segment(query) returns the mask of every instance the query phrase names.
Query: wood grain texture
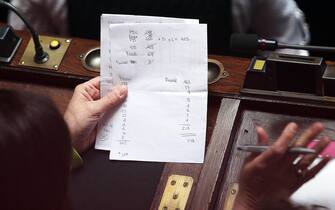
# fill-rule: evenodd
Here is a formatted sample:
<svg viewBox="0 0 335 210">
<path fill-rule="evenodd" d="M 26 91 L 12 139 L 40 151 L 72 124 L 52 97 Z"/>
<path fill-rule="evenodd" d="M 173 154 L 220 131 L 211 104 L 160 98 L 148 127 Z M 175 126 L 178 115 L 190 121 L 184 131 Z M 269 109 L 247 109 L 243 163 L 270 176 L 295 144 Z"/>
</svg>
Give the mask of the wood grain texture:
<svg viewBox="0 0 335 210">
<path fill-rule="evenodd" d="M 268 132 L 270 143 L 274 142 L 279 136 L 286 125 L 290 122 L 295 122 L 299 125 L 299 130 L 296 136 L 298 136 L 314 122 L 319 121 L 325 124 L 326 130 L 320 135 L 326 135 L 332 138 L 335 138 L 335 110 L 315 107 L 307 107 L 299 105 L 273 103 L 267 102 L 253 102 L 245 100 L 247 101 L 242 101 L 240 109 L 240 117 L 234 121 L 238 129 L 237 130 L 232 139 L 231 155 L 227 164 L 227 168 L 220 168 L 226 172 L 223 181 L 220 185 L 219 199 L 215 208 L 217 210 L 222 210 L 224 206 L 224 203 L 229 185 L 238 181 L 240 171 L 243 165 L 244 160 L 248 153 L 239 151 L 235 148 L 239 144 L 256 144 L 257 141 L 256 126 L 262 126 Z"/>
<path fill-rule="evenodd" d="M 227 154 L 226 151 L 227 150 L 234 123 L 234 120 L 237 115 L 238 110 L 240 102 L 239 100 L 231 99 L 222 99 L 221 106 L 217 118 L 217 122 L 209 145 L 207 148 L 205 160 L 201 172 L 197 186 L 196 186 L 194 195 L 192 200 L 190 200 L 191 206 L 189 209 L 196 210 L 203 210 L 212 209 L 213 205 L 216 201 L 217 187 L 217 183 L 221 181 L 222 172 L 221 167 L 223 164 Z"/>
<path fill-rule="evenodd" d="M 217 189 L 217 182 L 221 181 L 222 174 L 220 170 L 224 160 L 229 157 L 225 157 L 225 151 L 229 142 L 231 132 L 233 128 L 233 120 L 226 120 L 229 119 L 235 119 L 239 105 L 239 100 L 231 99 L 223 99 L 221 103 L 214 130 L 206 150 L 205 162 L 202 164 L 166 164 L 162 174 L 160 183 L 157 188 L 156 193 L 151 208 L 153 210 L 158 208 L 166 182 L 169 176 L 174 174 L 191 176 L 194 180 L 194 184 L 190 194 L 186 209 L 195 210 L 199 209 L 200 210 L 211 209 L 216 201 Z"/>
</svg>

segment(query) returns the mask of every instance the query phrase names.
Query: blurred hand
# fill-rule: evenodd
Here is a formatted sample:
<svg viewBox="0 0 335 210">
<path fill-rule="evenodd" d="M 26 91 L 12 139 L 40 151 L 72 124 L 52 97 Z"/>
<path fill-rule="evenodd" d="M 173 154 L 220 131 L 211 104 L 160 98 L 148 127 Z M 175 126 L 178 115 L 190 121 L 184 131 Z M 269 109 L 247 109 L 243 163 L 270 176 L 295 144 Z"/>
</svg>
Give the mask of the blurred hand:
<svg viewBox="0 0 335 210">
<path fill-rule="evenodd" d="M 305 147 L 323 131 L 324 127 L 321 123 L 315 123 L 302 133 L 302 134 L 295 142 L 291 142 L 297 131 L 297 125 L 294 123 L 289 123 L 285 128 L 281 135 L 273 145 L 267 150 L 259 155 L 251 154 L 246 160 L 240 176 L 240 188 L 237 197 L 234 209 L 239 210 L 246 209 L 250 210 L 259 209 L 259 205 L 265 201 L 280 199 L 285 200 L 289 198 L 300 186 L 314 177 L 329 161 L 329 157 L 325 157 L 317 165 L 310 169 L 309 167 L 312 162 L 317 158 L 319 153 L 327 146 L 330 141 L 328 137 L 322 137 L 321 140 L 314 148 L 317 152 L 316 154 L 303 155 L 288 153 L 289 146 L 294 146 Z M 259 141 L 264 144 L 268 144 L 269 140 L 267 134 L 263 128 L 259 127 L 258 126 L 257 131 Z M 301 157 L 300 161 L 294 164 L 295 160 L 299 157 Z"/>
<path fill-rule="evenodd" d="M 75 88 L 74 93 L 69 104 L 67 109 L 64 115 L 64 118 L 68 126 L 72 139 L 72 143 L 74 148 L 79 152 L 83 152 L 87 150 L 94 142 L 96 137 L 97 127 L 98 122 L 106 111 L 112 109 L 116 107 L 126 98 L 127 94 L 127 86 L 117 86 L 110 92 L 102 98 L 100 98 L 100 77 L 97 77 L 79 85 Z"/>
</svg>

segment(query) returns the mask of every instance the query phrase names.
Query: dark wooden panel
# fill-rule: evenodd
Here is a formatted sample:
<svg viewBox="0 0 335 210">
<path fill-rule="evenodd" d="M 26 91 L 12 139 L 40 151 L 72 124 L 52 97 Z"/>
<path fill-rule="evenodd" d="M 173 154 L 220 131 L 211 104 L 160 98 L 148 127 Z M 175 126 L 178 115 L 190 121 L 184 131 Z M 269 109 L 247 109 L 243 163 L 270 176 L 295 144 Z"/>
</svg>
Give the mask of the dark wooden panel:
<svg viewBox="0 0 335 210">
<path fill-rule="evenodd" d="M 244 78 L 249 59 L 224 56 L 208 56 L 222 62 L 225 68 L 230 74 L 228 78 L 220 80 L 215 84 L 209 86 L 210 93 L 208 104 L 207 135 L 206 142 L 207 147 L 205 163 L 201 164 L 150 163 L 136 162 L 109 161 L 107 152 L 91 150 L 84 155 L 85 167 L 72 175 L 70 186 L 70 197 L 74 204 L 75 209 L 116 209 L 121 209 L 123 203 L 123 209 L 150 209 L 155 209 L 158 205 L 168 177 L 173 174 L 178 174 L 191 176 L 196 180 L 186 209 L 210 209 L 217 198 L 217 183 L 220 183 L 223 175 L 220 168 L 227 159 L 225 152 L 228 146 L 228 141 L 233 125 L 231 119 L 235 117 L 238 105 L 238 100 L 226 99 L 221 108 L 219 119 L 217 116 L 222 97 L 214 95 L 225 93 L 237 94 Z M 0 64 L 0 88 L 7 88 L 30 91 L 51 97 L 63 114 L 71 97 L 75 86 L 97 75 L 84 69 L 79 58 L 80 55 L 99 45 L 97 41 L 74 38 L 58 71 L 18 66 L 19 61 L 31 36 L 26 31 L 19 31 L 18 34 L 23 37 L 23 41 L 11 64 Z M 225 121 L 225 126 L 219 126 L 221 121 Z M 213 131 L 215 137 L 211 138 Z"/>
<path fill-rule="evenodd" d="M 192 200 L 190 200 L 191 205 L 190 209 L 195 210 L 199 210 L 212 209 L 214 204 L 216 200 L 217 190 L 218 190 L 217 185 L 221 180 L 223 174 L 220 167 L 224 164 L 224 160 L 228 158 L 226 151 L 228 147 L 230 136 L 233 130 L 234 120 L 237 114 L 239 106 L 240 100 L 230 99 L 222 99 L 221 106 L 217 118 L 217 122 L 209 145 L 207 149 L 205 161 L 200 175 L 198 184 L 196 185 L 195 194 Z"/>
<path fill-rule="evenodd" d="M 70 176 L 69 193 L 70 199 L 73 209 L 74 210 L 104 210 L 108 209 L 113 210 L 148 210 L 150 207 L 153 196 L 154 196 L 156 187 L 160 180 L 161 174 L 165 164 L 163 163 L 144 162 L 114 161 L 109 161 L 109 152 L 103 151 L 97 151 L 92 148 L 84 157 L 84 166 Z"/>
<path fill-rule="evenodd" d="M 65 87 L 53 86 L 48 86 L 36 84 L 29 82 L 18 82 L 7 80 L 0 80 L 0 89 L 8 89 L 21 90 L 35 93 L 36 94 L 44 95 L 50 97 L 55 103 L 61 113 L 64 113 L 71 98 L 73 93 L 73 89 Z"/>
<path fill-rule="evenodd" d="M 238 94 L 244 81 L 244 80 L 246 73 L 250 60 L 251 59 L 245 58 L 234 57 L 226 56 L 222 56 L 210 55 L 209 58 L 213 58 L 218 60 L 223 64 L 224 68 L 229 74 L 230 75 L 228 78 L 222 79 L 217 82 L 213 84 L 209 85 L 209 92 L 214 93 L 233 93 Z"/>
<path fill-rule="evenodd" d="M 195 210 L 197 209 L 202 210 L 211 209 L 210 205 L 215 198 L 216 200 L 216 184 L 220 179 L 222 174 L 220 172 L 221 165 L 223 164 L 225 152 L 233 125 L 233 121 L 226 119 L 234 119 L 237 113 L 239 102 L 239 100 L 231 99 L 224 99 L 221 103 L 220 110 L 218 114 L 213 135 L 208 137 L 212 137 L 206 149 L 205 163 L 201 164 L 166 164 L 151 207 L 151 210 L 157 209 L 159 205 L 168 177 L 174 174 L 190 176 L 194 178 L 194 184 L 191 191 L 186 208 L 186 209 Z"/>
<path fill-rule="evenodd" d="M 40 79 L 48 82 L 52 81 L 58 84 L 68 83 L 72 86 L 88 79 L 99 75 L 98 73 L 89 71 L 84 68 L 79 57 L 81 55 L 93 48 L 101 46 L 98 41 L 77 38 L 73 38 L 68 50 L 60 66 L 58 71 L 19 66 L 19 62 L 30 39 L 30 34 L 26 31 L 17 31 L 18 35 L 23 38 L 21 45 L 14 57 L 13 61 L 9 65 L 0 63 L 0 68 L 2 71 L 6 71 L 6 77 L 10 77 L 10 79 L 24 75 L 25 78 L 29 76 L 35 78 L 36 82 Z M 250 59 L 246 58 L 240 58 L 228 56 L 209 55 L 209 58 L 213 58 L 219 60 L 223 65 L 226 71 L 228 71 L 230 75 L 228 78 L 222 79 L 213 84 L 209 85 L 209 92 L 214 93 L 238 93 L 243 82 L 248 65 L 249 65 Z"/>
<path fill-rule="evenodd" d="M 230 150 L 231 154 L 227 166 L 220 169 L 225 171 L 225 176 L 222 183 L 221 182 L 219 197 L 217 205 L 215 209 L 222 210 L 227 192 L 228 186 L 232 183 L 238 182 L 239 174 L 240 170 L 243 165 L 244 160 L 248 153 L 242 152 L 235 149 L 238 144 L 256 144 L 257 141 L 256 126 L 263 126 L 269 135 L 270 142 L 276 141 L 286 124 L 290 122 L 295 122 L 299 125 L 299 129 L 297 136 L 305 129 L 314 122 L 319 121 L 325 124 L 326 128 L 322 135 L 326 135 L 335 138 L 335 111 L 334 107 L 329 109 L 325 108 L 311 107 L 299 105 L 273 103 L 269 102 L 253 101 L 249 101 L 245 100 L 241 105 L 239 110 L 240 114 L 238 118 L 235 119 L 235 125 L 237 128 L 236 132 L 232 134 L 232 143 Z"/>
<path fill-rule="evenodd" d="M 190 164 L 170 163 L 166 163 L 161 177 L 160 182 L 157 187 L 156 192 L 151 205 L 151 209 L 153 210 L 158 208 L 165 186 L 167 180 L 168 180 L 169 176 L 174 174 L 190 176 L 194 178 L 194 186 L 196 186 L 201 171 L 204 164 Z M 217 114 L 219 110 L 221 101 L 221 97 L 209 96 L 208 101 L 207 126 L 206 145 L 208 145 L 210 141 L 214 128 L 216 124 Z M 194 197 L 193 196 L 195 191 L 193 186 L 193 189 L 190 194 L 190 198 Z M 190 205 L 190 202 L 188 202 L 187 209 Z"/>
<path fill-rule="evenodd" d="M 73 205 L 74 209 L 103 209 L 123 206 L 123 209 L 149 209 L 152 200 L 159 203 L 161 196 L 153 196 L 158 185 L 158 191 L 164 189 L 167 178 L 172 174 L 184 174 L 195 178 L 194 190 L 204 164 L 145 163 L 141 162 L 127 162 L 109 161 L 107 152 L 91 150 L 83 156 L 85 161 L 84 168 L 73 174 L 71 178 L 69 195 Z M 54 86 L 43 83 L 39 84 L 32 82 L 23 80 L 19 82 L 15 80 L 0 80 L 0 88 L 23 90 L 45 95 L 52 98 L 62 113 L 64 112 L 71 97 L 73 92 L 71 87 Z M 207 146 L 210 142 L 210 138 L 216 123 L 216 117 L 221 101 L 221 97 L 210 96 L 208 107 Z M 133 197 L 133 202 L 124 203 L 125 198 Z M 212 167 L 216 174 L 220 168 Z M 211 160 L 207 158 L 207 163 Z M 193 190 L 192 195 L 196 192 Z"/>
<path fill-rule="evenodd" d="M 23 54 L 30 39 L 30 34 L 26 31 L 17 31 L 18 35 L 23 38 L 21 45 L 18 50 L 12 62 L 9 66 L 12 70 L 18 69 L 28 69 L 37 71 L 43 71 L 52 75 L 59 74 L 66 78 L 69 75 L 80 77 L 93 77 L 98 75 L 98 73 L 89 71 L 84 68 L 81 63 L 79 56 L 85 53 L 91 49 L 100 46 L 100 42 L 93 40 L 89 40 L 77 38 L 72 38 L 71 37 L 72 41 L 64 58 L 60 66 L 58 71 L 52 70 L 41 69 L 30 67 L 25 67 L 19 66 L 19 61 Z"/>
</svg>

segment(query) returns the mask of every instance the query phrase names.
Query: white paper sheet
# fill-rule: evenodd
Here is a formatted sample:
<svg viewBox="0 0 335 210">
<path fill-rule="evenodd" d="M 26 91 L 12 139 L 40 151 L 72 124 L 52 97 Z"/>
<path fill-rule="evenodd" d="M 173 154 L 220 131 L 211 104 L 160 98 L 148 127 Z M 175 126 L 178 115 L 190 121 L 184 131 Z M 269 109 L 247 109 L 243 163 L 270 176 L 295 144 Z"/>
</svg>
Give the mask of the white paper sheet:
<svg viewBox="0 0 335 210">
<path fill-rule="evenodd" d="M 110 68 L 110 59 L 109 61 L 111 50 L 107 47 L 111 45 L 111 40 L 109 34 L 109 26 L 112 24 L 140 23 L 182 23 L 195 24 L 199 24 L 199 20 L 195 19 L 191 19 L 171 18 L 167 17 L 147 16 L 132 15 L 112 14 L 102 14 L 101 19 L 101 46 L 100 51 L 102 56 L 101 57 L 100 66 L 106 68 Z M 105 71 L 101 70 L 101 75 L 105 80 L 109 81 L 110 71 Z M 104 145 L 97 143 L 96 147 L 103 150 L 108 150 Z M 109 84 L 107 86 L 111 87 Z"/>
<path fill-rule="evenodd" d="M 101 45 L 102 57 L 101 74 L 102 78 L 101 87 L 103 95 L 117 83 L 128 83 L 128 96 L 126 101 L 114 114 L 108 113 L 100 124 L 97 137 L 96 148 L 111 150 L 110 159 L 123 160 L 157 161 L 168 162 L 184 162 L 199 163 L 203 162 L 204 156 L 206 129 L 207 99 L 207 26 L 202 24 L 165 23 L 161 24 L 148 23 L 109 24 L 108 36 L 104 37 L 106 45 Z"/>
<path fill-rule="evenodd" d="M 312 179 L 308 182 L 303 185 L 300 189 L 293 194 L 291 198 L 293 202 L 306 206 L 323 206 L 329 208 L 327 209 L 335 210 L 335 192 L 334 194 L 335 188 L 335 160 L 331 160 L 324 169 L 323 169 Z"/>
<path fill-rule="evenodd" d="M 101 19 L 101 58 L 100 62 L 101 70 L 101 83 L 102 95 L 105 95 L 107 91 L 111 90 L 114 85 L 116 85 L 121 82 L 119 81 L 112 80 L 111 52 L 110 46 L 112 45 L 112 41 L 109 35 L 110 25 L 115 24 L 140 23 L 178 23 L 199 24 L 199 20 L 195 19 L 190 19 L 170 18 L 166 17 L 146 16 L 132 15 L 110 14 L 102 14 Z M 106 135 L 110 132 L 109 129 L 113 126 L 111 122 L 106 121 L 104 126 L 100 123 L 99 127 L 104 127 L 98 130 L 103 130 L 106 132 L 99 132 L 98 138 L 96 140 L 95 148 L 102 150 L 110 150 L 111 138 L 107 138 Z M 112 118 L 110 116 L 105 118 Z"/>
</svg>

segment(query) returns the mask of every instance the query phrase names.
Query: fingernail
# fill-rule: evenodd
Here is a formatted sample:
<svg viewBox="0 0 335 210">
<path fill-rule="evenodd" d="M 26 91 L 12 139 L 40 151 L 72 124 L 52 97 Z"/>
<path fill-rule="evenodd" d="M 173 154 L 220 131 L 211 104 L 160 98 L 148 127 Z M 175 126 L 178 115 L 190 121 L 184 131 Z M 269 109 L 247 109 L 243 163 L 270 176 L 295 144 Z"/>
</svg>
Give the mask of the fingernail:
<svg viewBox="0 0 335 210">
<path fill-rule="evenodd" d="M 319 122 L 317 122 L 313 124 L 314 127 L 319 130 L 323 130 L 324 128 L 324 127 L 323 123 Z"/>
<path fill-rule="evenodd" d="M 127 94 L 128 90 L 127 92 L 128 89 L 127 86 L 123 85 L 122 85 L 118 87 L 119 91 L 119 96 L 120 98 L 124 98 Z"/>
<path fill-rule="evenodd" d="M 298 127 L 296 123 L 292 122 L 290 123 L 290 127 L 294 133 L 295 132 L 297 131 L 297 127 Z"/>
</svg>

